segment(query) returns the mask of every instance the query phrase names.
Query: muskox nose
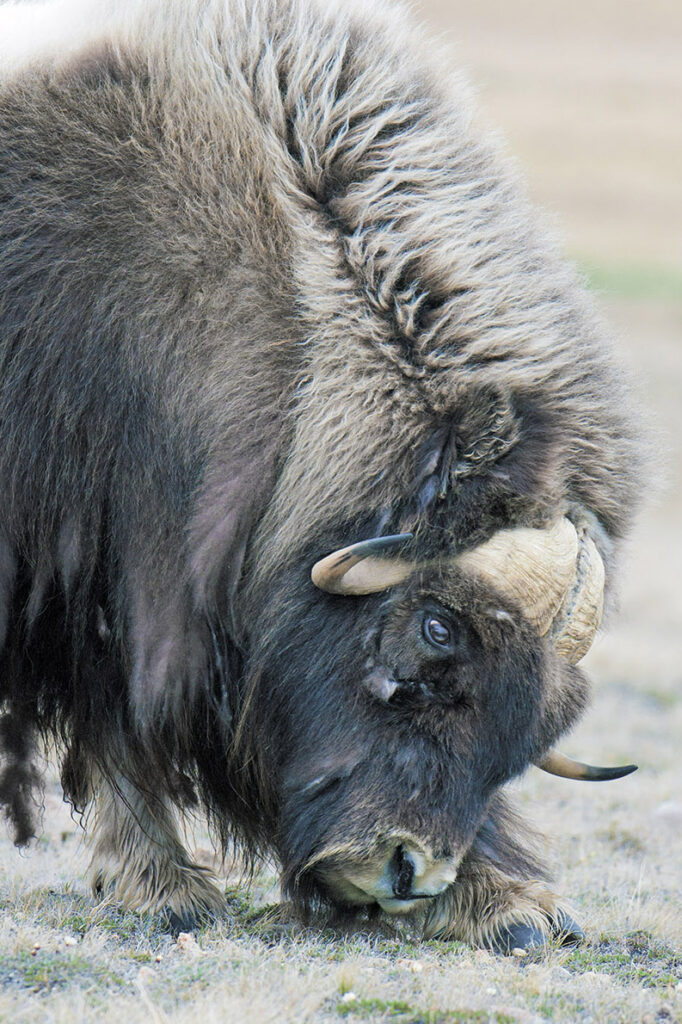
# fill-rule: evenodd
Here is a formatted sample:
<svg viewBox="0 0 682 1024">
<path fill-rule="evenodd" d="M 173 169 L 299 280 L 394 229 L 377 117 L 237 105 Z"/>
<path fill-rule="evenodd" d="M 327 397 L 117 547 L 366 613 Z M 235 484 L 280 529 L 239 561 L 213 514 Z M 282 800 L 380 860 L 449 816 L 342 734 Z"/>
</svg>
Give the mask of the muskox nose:
<svg viewBox="0 0 682 1024">
<path fill-rule="evenodd" d="M 389 869 L 391 878 L 392 889 L 394 896 L 400 899 L 406 899 L 411 893 L 416 867 L 413 857 L 403 846 L 398 846 L 391 860 Z"/>
<path fill-rule="evenodd" d="M 344 863 L 330 858 L 329 864 L 322 862 L 316 870 L 327 889 L 344 903 L 376 903 L 389 914 L 406 914 L 416 908 L 421 900 L 428 900 L 439 895 L 455 880 L 460 857 L 444 851 L 437 857 L 430 848 L 413 837 L 396 836 L 385 840 L 374 855 Z"/>
</svg>

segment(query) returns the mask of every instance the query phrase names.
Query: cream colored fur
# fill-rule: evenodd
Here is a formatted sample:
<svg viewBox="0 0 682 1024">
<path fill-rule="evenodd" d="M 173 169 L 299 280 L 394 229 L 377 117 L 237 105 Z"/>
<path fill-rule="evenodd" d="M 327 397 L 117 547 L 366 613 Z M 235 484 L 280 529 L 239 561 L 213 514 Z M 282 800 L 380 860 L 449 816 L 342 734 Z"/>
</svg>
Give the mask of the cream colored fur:
<svg viewBox="0 0 682 1024">
<path fill-rule="evenodd" d="M 486 946 L 495 941 L 504 929 L 512 925 L 524 924 L 536 928 L 548 938 L 552 933 L 551 921 L 563 913 L 571 915 L 571 908 L 545 883 L 534 880 L 520 880 L 511 878 L 487 864 L 478 864 L 475 870 L 470 871 L 434 901 L 428 912 L 424 928 L 425 938 L 455 939 L 476 946 Z"/>
<path fill-rule="evenodd" d="M 104 779 L 100 780 L 94 800 L 94 813 L 90 815 L 88 834 L 92 857 L 89 875 L 94 894 L 114 897 L 129 909 L 141 911 L 167 912 L 190 925 L 198 915 L 205 916 L 224 911 L 225 902 L 210 871 L 190 860 L 180 840 L 175 814 L 163 798 L 144 794 L 123 777 L 119 775 L 116 788 Z"/>
</svg>

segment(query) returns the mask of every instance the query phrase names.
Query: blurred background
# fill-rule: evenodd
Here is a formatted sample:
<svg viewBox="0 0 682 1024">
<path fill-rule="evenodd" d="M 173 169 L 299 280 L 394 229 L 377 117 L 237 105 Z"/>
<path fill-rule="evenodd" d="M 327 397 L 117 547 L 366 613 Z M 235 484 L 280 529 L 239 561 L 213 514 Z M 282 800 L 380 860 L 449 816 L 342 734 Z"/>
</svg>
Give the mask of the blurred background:
<svg viewBox="0 0 682 1024">
<path fill-rule="evenodd" d="M 633 370 L 657 437 L 665 481 L 640 520 L 623 573 L 620 615 L 599 638 L 583 665 L 594 680 L 595 700 L 579 728 L 563 742 L 566 752 L 594 763 L 638 761 L 641 772 L 622 782 L 586 788 L 531 773 L 519 784 L 519 796 L 544 826 L 549 819 L 557 838 L 563 890 L 575 897 L 603 928 L 622 920 L 624 900 L 629 900 L 630 925 L 653 928 L 682 939 L 682 909 L 679 893 L 682 870 L 682 436 L 682 3 L 674 0 L 419 0 L 413 4 L 420 18 L 448 44 L 453 64 L 462 67 L 474 84 L 482 117 L 505 138 L 507 151 L 518 161 L 531 193 L 564 240 L 565 251 L 578 264 L 617 334 L 621 351 Z"/>
</svg>

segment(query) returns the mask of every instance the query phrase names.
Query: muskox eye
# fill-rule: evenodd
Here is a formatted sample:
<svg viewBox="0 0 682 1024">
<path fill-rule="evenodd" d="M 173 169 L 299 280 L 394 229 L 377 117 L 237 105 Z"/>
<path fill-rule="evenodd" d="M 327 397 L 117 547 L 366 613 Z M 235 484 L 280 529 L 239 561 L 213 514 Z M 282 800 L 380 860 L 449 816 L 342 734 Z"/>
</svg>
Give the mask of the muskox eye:
<svg viewBox="0 0 682 1024">
<path fill-rule="evenodd" d="M 445 648 L 449 647 L 452 641 L 452 631 L 450 627 L 442 621 L 432 615 L 428 614 L 424 617 L 423 626 L 423 630 L 424 638 L 432 645 L 438 648 Z"/>
</svg>

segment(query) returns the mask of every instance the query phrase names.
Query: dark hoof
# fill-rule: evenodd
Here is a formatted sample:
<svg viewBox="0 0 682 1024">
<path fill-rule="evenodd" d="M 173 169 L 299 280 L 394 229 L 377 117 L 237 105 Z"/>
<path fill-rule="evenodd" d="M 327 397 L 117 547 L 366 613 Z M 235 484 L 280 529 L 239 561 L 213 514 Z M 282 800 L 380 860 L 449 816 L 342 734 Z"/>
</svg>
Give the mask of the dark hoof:
<svg viewBox="0 0 682 1024">
<path fill-rule="evenodd" d="M 510 925 L 500 931 L 486 943 L 486 948 L 496 953 L 507 956 L 511 955 L 514 949 L 520 949 L 526 951 L 547 945 L 547 938 L 541 929 L 534 926 L 522 923 Z"/>
<path fill-rule="evenodd" d="M 585 941 L 586 936 L 579 924 L 572 917 L 561 910 L 552 921 L 551 925 L 554 938 L 563 946 L 570 946 L 577 945 Z"/>
<path fill-rule="evenodd" d="M 163 913 L 163 921 L 169 932 L 175 937 L 184 932 L 191 932 L 197 930 L 200 926 L 202 922 L 199 916 L 190 912 L 186 912 L 179 914 L 172 910 L 166 909 Z"/>
<path fill-rule="evenodd" d="M 561 910 L 550 922 L 551 934 L 549 938 L 540 928 L 522 923 L 513 924 L 503 929 L 493 938 L 486 943 L 486 948 L 501 955 L 510 956 L 514 949 L 520 949 L 527 952 L 549 946 L 551 940 L 557 941 L 559 945 L 566 946 L 577 945 L 585 940 L 584 932 L 574 919 Z"/>
</svg>

